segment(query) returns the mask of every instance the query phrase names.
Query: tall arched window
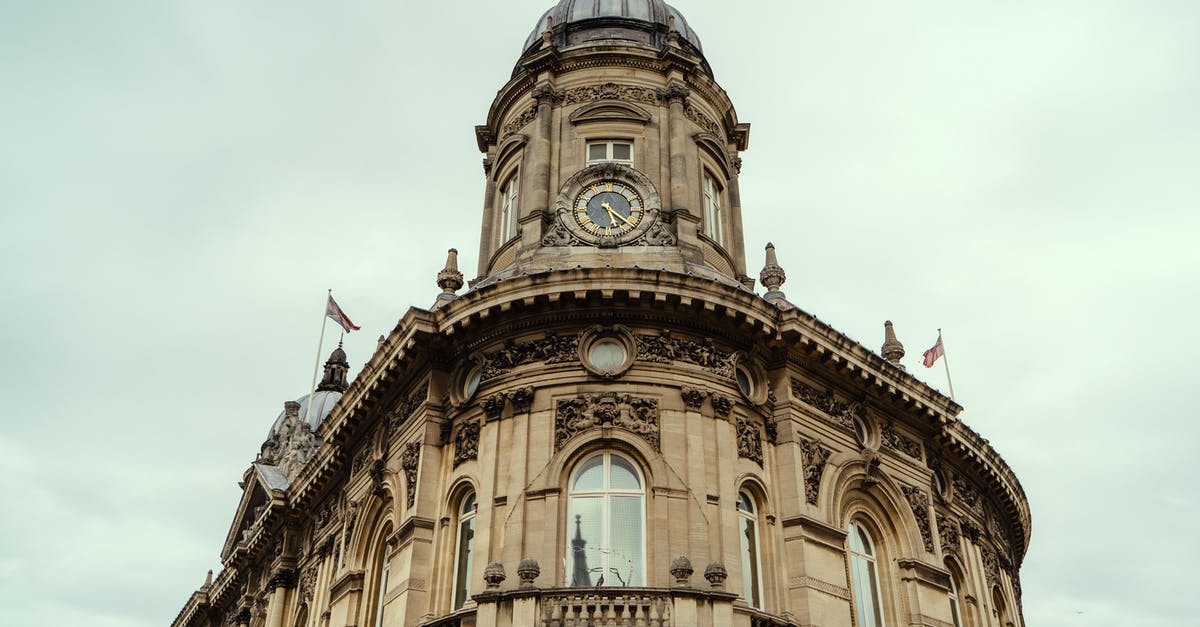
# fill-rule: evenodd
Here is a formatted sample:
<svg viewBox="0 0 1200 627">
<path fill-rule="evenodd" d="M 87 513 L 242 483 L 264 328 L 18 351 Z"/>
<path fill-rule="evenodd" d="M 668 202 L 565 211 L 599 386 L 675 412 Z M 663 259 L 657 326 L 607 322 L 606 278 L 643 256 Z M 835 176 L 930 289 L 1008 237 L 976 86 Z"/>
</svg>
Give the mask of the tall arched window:
<svg viewBox="0 0 1200 627">
<path fill-rule="evenodd" d="M 761 570 L 759 544 L 757 529 L 757 511 L 752 498 L 747 492 L 741 491 L 738 497 L 737 507 L 739 519 L 743 589 L 744 597 L 751 606 L 757 608 L 761 608 Z"/>
<path fill-rule="evenodd" d="M 644 586 L 644 486 L 640 474 L 633 463 L 618 454 L 605 452 L 586 459 L 573 473 L 569 486 L 567 581 L 569 585 L 583 587 L 614 586 Z"/>
<path fill-rule="evenodd" d="M 453 609 L 460 609 L 469 597 L 470 591 L 470 576 L 475 530 L 475 517 L 477 510 L 476 495 L 472 492 L 465 496 L 459 509 L 455 564 L 455 583 L 453 603 Z"/>
<path fill-rule="evenodd" d="M 498 244 L 504 244 L 516 235 L 518 177 L 515 173 L 506 180 L 500 191 L 501 197 Z"/>
<path fill-rule="evenodd" d="M 876 563 L 876 547 L 870 535 L 862 525 L 856 522 L 851 522 L 848 529 L 848 538 L 852 585 L 858 627 L 881 627 L 883 623 Z"/>
<path fill-rule="evenodd" d="M 952 620 L 954 627 L 963 627 L 960 609 L 958 578 L 955 569 L 947 565 L 950 572 L 950 585 L 948 594 Z"/>
<path fill-rule="evenodd" d="M 704 233 L 719 244 L 724 245 L 724 238 L 723 219 L 721 205 L 721 186 L 709 172 L 705 171 L 703 177 L 703 204 L 702 229 Z"/>
<path fill-rule="evenodd" d="M 995 585 L 992 592 L 994 612 L 1001 626 L 1004 627 L 1011 624 L 1008 614 L 1006 605 L 1004 595 L 999 587 Z"/>
<path fill-rule="evenodd" d="M 393 546 L 391 542 L 383 540 L 390 535 L 390 527 L 381 535 L 376 565 L 378 575 L 377 580 L 374 619 L 373 627 L 381 627 L 383 623 L 383 616 L 386 598 L 390 566 L 390 558 Z"/>
</svg>

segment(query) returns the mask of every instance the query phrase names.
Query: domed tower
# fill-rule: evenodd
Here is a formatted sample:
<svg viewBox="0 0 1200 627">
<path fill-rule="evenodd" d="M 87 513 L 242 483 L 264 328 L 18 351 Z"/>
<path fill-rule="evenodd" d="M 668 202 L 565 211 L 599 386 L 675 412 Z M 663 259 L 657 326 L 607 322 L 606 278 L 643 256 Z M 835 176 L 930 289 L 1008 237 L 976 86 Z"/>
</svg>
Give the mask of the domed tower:
<svg viewBox="0 0 1200 627">
<path fill-rule="evenodd" d="M 697 36 L 680 13 L 660 0 L 562 0 L 539 19 L 477 134 L 486 176 L 478 275 L 465 292 L 453 249 L 436 281 L 441 290 L 430 310 L 409 309 L 323 419 L 304 421 L 302 404 L 289 403 L 271 438 L 299 438 L 309 448 L 288 467 L 270 438 L 246 476 L 244 496 L 222 556 L 225 569 L 192 596 L 174 624 L 262 626 L 737 626 L 1021 625 L 1019 567 L 1030 538 L 1030 514 L 1019 481 L 989 444 L 956 417 L 963 408 L 905 372 L 903 347 L 889 322 L 879 355 L 790 303 L 781 289 L 787 274 L 769 243 L 758 296 L 745 268 L 737 174 L 749 131 L 712 75 Z M 339 390 L 346 370 L 328 370 L 321 390 Z"/>
</svg>

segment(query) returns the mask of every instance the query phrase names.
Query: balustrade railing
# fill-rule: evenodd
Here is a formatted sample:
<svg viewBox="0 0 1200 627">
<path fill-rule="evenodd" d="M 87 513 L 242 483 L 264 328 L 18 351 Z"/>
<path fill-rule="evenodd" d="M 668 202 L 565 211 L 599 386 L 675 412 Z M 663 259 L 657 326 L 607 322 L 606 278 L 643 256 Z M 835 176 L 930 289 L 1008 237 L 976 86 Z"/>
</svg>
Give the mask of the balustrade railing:
<svg viewBox="0 0 1200 627">
<path fill-rule="evenodd" d="M 619 588 L 610 590 L 582 591 L 578 593 L 553 593 L 542 596 L 539 603 L 540 611 L 540 627 L 671 627 L 670 607 L 672 602 L 669 593 L 654 591 L 637 591 Z"/>
</svg>

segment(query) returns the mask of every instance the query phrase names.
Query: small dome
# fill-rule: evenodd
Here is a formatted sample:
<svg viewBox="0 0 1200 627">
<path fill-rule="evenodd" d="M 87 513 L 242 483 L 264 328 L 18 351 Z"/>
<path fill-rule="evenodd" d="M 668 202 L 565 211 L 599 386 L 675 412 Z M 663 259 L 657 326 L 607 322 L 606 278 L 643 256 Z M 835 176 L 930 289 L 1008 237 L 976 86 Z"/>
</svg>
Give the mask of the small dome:
<svg viewBox="0 0 1200 627">
<path fill-rule="evenodd" d="M 601 40 L 621 40 L 648 45 L 661 49 L 664 45 L 672 17 L 682 45 L 689 46 L 702 55 L 702 47 L 699 39 L 679 11 L 662 0 L 560 0 L 556 5 L 544 13 L 537 21 L 522 50 L 523 55 L 537 49 L 542 41 L 542 34 L 547 28 L 547 20 L 550 19 L 555 46 L 565 47 Z"/>
<path fill-rule="evenodd" d="M 342 396 L 342 392 L 331 390 L 317 390 L 311 397 L 315 399 L 311 413 L 308 411 L 310 395 L 305 395 L 296 401 L 300 405 L 298 414 L 302 422 L 307 416 L 307 421 L 314 433 L 321 423 L 330 413 L 338 401 Z M 271 433 L 276 433 L 286 416 L 286 410 L 279 414 L 271 429 Z"/>
</svg>

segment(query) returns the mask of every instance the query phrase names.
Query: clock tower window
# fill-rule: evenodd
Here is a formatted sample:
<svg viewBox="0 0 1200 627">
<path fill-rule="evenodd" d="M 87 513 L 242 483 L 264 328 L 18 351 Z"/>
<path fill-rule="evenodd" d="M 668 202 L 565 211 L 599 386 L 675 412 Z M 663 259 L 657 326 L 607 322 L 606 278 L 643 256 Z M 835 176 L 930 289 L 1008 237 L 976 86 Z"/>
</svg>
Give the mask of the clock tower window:
<svg viewBox="0 0 1200 627">
<path fill-rule="evenodd" d="M 711 173 L 705 171 L 703 177 L 703 214 L 702 229 L 705 234 L 720 245 L 724 246 L 724 232 L 721 202 L 722 188 Z"/>
<path fill-rule="evenodd" d="M 587 149 L 587 165 L 603 162 L 615 162 L 633 166 L 632 144 L 627 141 L 613 141 L 596 141 L 588 142 Z"/>
</svg>

